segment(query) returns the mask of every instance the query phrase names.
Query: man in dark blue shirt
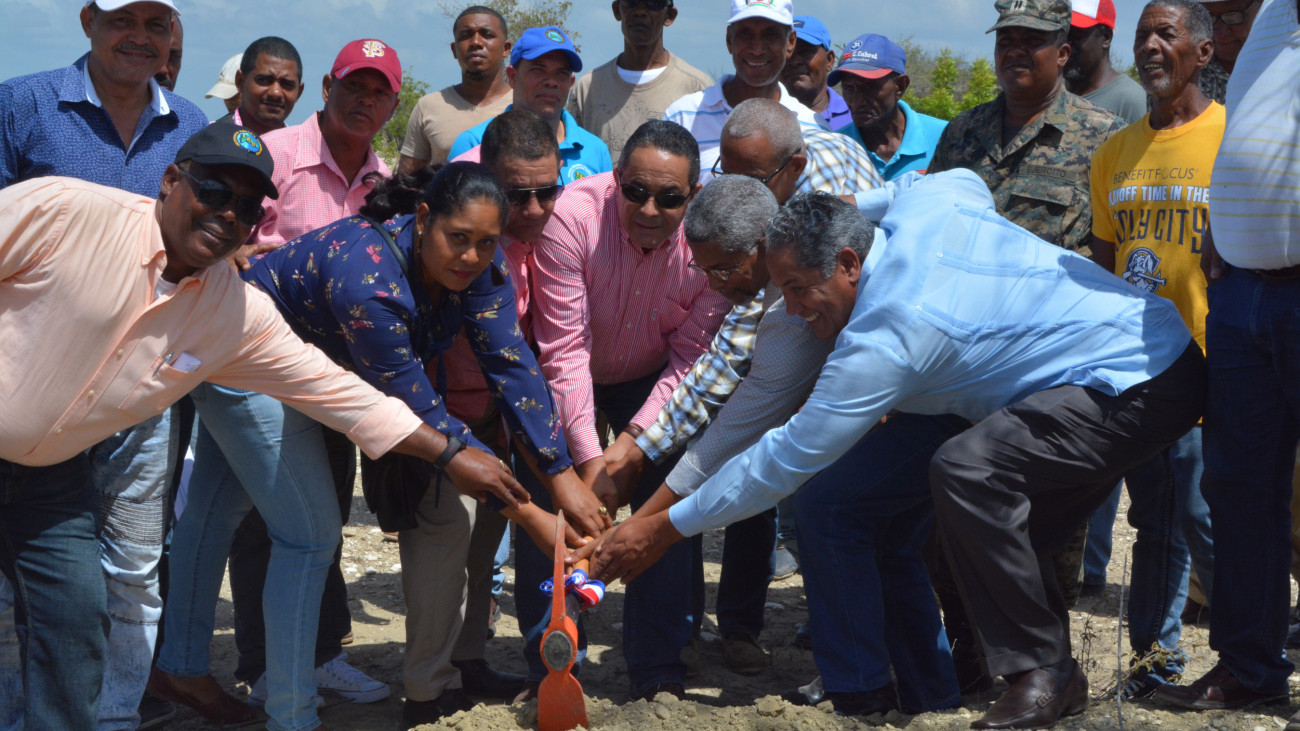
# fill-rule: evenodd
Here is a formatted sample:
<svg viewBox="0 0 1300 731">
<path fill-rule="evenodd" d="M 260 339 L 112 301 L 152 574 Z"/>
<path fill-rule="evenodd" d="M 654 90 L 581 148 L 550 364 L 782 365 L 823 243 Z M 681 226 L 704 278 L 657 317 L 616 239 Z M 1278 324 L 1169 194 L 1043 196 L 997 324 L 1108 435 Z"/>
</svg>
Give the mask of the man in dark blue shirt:
<svg viewBox="0 0 1300 731">
<path fill-rule="evenodd" d="M 90 41 L 90 51 L 70 66 L 0 82 L 0 188 L 35 177 L 57 175 L 74 177 L 152 197 L 159 195 L 163 173 L 187 138 L 208 124 L 205 115 L 194 105 L 158 85 L 154 78 L 170 51 L 176 8 L 171 0 L 133 2 L 98 0 L 84 4 L 79 22 Z M 167 521 L 168 494 L 178 430 L 166 413 L 112 437 L 91 450 L 97 500 L 92 508 L 91 496 L 67 496 L 77 510 L 97 510 L 109 600 L 108 651 L 103 662 L 78 657 L 60 658 L 58 667 L 34 667 L 29 656 L 26 677 L 20 680 L 17 652 L 0 655 L 0 723 L 14 718 L 21 727 L 24 705 L 33 724 L 44 718 L 46 703 L 87 707 L 68 709 L 77 718 L 98 719 L 100 728 L 136 728 L 137 710 L 146 682 L 161 608 L 156 569 Z M 59 689 L 74 686 L 72 675 L 103 670 L 103 683 L 96 712 L 93 698 L 70 699 Z M 13 632 L 10 602 L 0 599 L 0 634 Z"/>
</svg>

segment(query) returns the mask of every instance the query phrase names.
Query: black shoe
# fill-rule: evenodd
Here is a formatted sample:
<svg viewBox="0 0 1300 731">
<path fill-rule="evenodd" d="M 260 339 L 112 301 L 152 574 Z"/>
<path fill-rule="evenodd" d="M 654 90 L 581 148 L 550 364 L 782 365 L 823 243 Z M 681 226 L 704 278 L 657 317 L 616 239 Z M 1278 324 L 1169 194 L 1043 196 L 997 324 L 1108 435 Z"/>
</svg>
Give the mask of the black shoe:
<svg viewBox="0 0 1300 731">
<path fill-rule="evenodd" d="M 490 666 L 482 659 L 475 660 L 453 661 L 452 665 L 460 670 L 462 679 L 462 691 L 470 696 L 493 699 L 513 699 L 525 686 L 525 676 L 496 670 Z"/>
<path fill-rule="evenodd" d="M 629 697 L 631 701 L 643 700 L 652 701 L 661 693 L 667 693 L 675 697 L 680 700 L 685 698 L 685 693 L 684 686 L 679 683 L 662 683 L 654 685 L 639 695 Z"/>
<path fill-rule="evenodd" d="M 797 624 L 792 644 L 797 648 L 810 651 L 812 650 L 812 644 L 810 626 L 808 622 Z"/>
<path fill-rule="evenodd" d="M 1086 579 L 1082 585 L 1080 596 L 1083 598 L 1093 598 L 1102 596 L 1105 593 L 1106 583 L 1089 583 Z"/>
<path fill-rule="evenodd" d="M 882 714 L 898 708 L 898 699 L 893 683 L 871 691 L 842 693 L 825 692 L 825 698 L 831 701 L 836 715 L 849 716 L 867 716 L 875 714 Z"/>
<path fill-rule="evenodd" d="M 140 716 L 140 722 L 137 728 L 143 730 L 165 728 L 177 715 L 177 708 L 174 704 L 146 692 L 142 697 L 137 711 Z"/>
<path fill-rule="evenodd" d="M 413 701 L 408 699 L 404 701 L 402 715 L 408 728 L 424 724 L 436 723 L 444 717 L 453 715 L 458 712 L 471 710 L 476 704 L 460 689 L 453 689 L 445 691 L 438 699 L 430 701 Z"/>
</svg>

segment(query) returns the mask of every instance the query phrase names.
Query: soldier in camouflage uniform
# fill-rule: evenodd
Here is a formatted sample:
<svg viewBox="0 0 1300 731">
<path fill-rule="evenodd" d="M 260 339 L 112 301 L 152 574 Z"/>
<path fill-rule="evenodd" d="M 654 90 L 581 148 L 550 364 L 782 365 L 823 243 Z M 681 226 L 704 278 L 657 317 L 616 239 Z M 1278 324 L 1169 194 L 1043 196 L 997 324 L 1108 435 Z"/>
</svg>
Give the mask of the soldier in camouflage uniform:
<svg viewBox="0 0 1300 731">
<path fill-rule="evenodd" d="M 929 173 L 964 167 L 978 174 L 989 187 L 999 213 L 1048 242 L 1089 256 L 1092 224 L 1089 177 L 1091 158 L 1098 147 L 1126 125 L 1120 118 L 1066 90 L 1063 71 L 1070 52 L 1067 41 L 1072 15 L 1070 0 L 998 0 L 999 21 L 989 32 L 996 32 L 995 67 L 1003 93 L 993 100 L 960 114 L 951 121 L 938 142 Z M 942 561 L 932 561 L 932 580 L 939 596 L 963 694 L 990 686 L 954 583 Z M 1086 523 L 1056 555 L 1057 575 L 1066 602 L 1072 607 L 1081 592 Z"/>
<path fill-rule="evenodd" d="M 1066 90 L 1062 73 L 1070 52 L 1066 41 L 1072 13 L 1069 0 L 999 0 L 995 65 L 1003 92 L 994 100 L 964 112 L 952 120 L 941 137 L 929 169 L 932 173 L 954 168 L 968 168 L 978 174 L 990 188 L 1000 214 L 1051 243 L 1086 254 L 1092 232 L 1088 173 L 1092 156 L 1099 145 L 1126 125 L 1117 117 Z"/>
</svg>

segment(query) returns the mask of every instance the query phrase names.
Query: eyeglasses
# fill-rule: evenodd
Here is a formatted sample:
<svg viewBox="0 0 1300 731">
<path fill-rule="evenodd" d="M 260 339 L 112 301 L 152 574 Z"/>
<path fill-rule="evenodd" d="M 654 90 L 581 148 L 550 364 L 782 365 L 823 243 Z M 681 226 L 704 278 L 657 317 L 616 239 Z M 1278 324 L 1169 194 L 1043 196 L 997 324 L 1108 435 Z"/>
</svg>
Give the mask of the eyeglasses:
<svg viewBox="0 0 1300 731">
<path fill-rule="evenodd" d="M 742 267 L 744 263 L 729 267 L 722 267 L 706 268 L 691 260 L 688 264 L 689 268 L 702 273 L 708 278 L 720 283 L 726 281 L 737 271 Z"/>
<path fill-rule="evenodd" d="M 1255 0 L 1248 5 L 1244 11 L 1231 11 L 1217 15 L 1210 15 L 1213 23 L 1221 22 L 1226 25 L 1231 26 L 1240 25 L 1246 21 L 1246 15 L 1250 10 L 1261 2 L 1261 0 Z"/>
<path fill-rule="evenodd" d="M 765 177 L 756 177 L 751 175 L 747 176 L 757 180 L 764 185 L 783 171 L 798 153 L 798 151 L 789 157 L 774 171 Z M 711 169 L 714 176 L 719 176 L 729 173 L 721 169 L 721 156 L 715 162 Z"/>
<path fill-rule="evenodd" d="M 686 194 L 665 192 L 653 193 L 634 183 L 622 183 L 620 187 L 623 196 L 637 206 L 642 206 L 653 197 L 657 208 L 665 210 L 678 209 L 685 205 L 690 197 Z"/>
<path fill-rule="evenodd" d="M 215 211 L 223 209 L 233 201 L 233 209 L 236 219 L 242 224 L 251 227 L 260 222 L 265 215 L 265 211 L 261 204 L 263 199 L 263 195 L 249 196 L 238 196 L 225 184 L 214 179 L 199 179 L 186 170 L 184 172 L 194 190 L 198 202 L 204 206 Z"/>
<path fill-rule="evenodd" d="M 673 0 L 619 0 L 621 5 L 630 8 L 634 8 L 639 6 L 644 7 L 651 12 L 660 12 L 673 5 Z"/>
<path fill-rule="evenodd" d="M 512 188 L 505 191 L 508 204 L 512 207 L 521 207 L 527 205 L 532 198 L 536 199 L 540 205 L 557 199 L 565 186 L 558 184 L 533 188 Z"/>
</svg>

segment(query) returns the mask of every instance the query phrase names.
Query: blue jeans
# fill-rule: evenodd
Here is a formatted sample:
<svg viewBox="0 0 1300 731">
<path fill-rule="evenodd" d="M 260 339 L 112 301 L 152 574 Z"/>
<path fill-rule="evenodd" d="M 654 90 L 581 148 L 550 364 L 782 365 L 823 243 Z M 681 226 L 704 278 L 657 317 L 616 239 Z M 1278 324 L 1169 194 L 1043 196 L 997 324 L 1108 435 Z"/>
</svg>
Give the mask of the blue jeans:
<svg viewBox="0 0 1300 731">
<path fill-rule="evenodd" d="M 929 462 L 940 445 L 970 425 L 957 417 L 898 414 L 866 435 L 846 454 L 796 492 L 796 518 L 815 659 L 827 693 L 863 692 L 887 686 L 892 664 L 903 709 L 907 714 L 953 707 L 960 703 L 960 694 L 949 646 L 922 554 L 933 520 L 929 478 Z"/>
<path fill-rule="evenodd" d="M 1113 542 L 1113 526 L 1117 516 L 1123 483 L 1119 483 L 1103 505 L 1092 515 L 1089 524 L 1083 558 L 1084 577 L 1083 582 L 1087 585 L 1104 586 L 1107 582 L 1107 569 L 1111 557 Z"/>
<path fill-rule="evenodd" d="M 693 588 L 693 564 L 699 558 L 702 544 L 699 537 L 673 545 L 656 564 L 626 586 L 624 601 L 623 652 L 628 669 L 631 696 L 638 696 L 657 684 L 684 683 L 686 667 L 679 657 L 692 636 L 702 599 Z M 529 540 L 516 541 L 516 605 L 520 628 L 531 628 L 525 632 L 525 655 L 529 665 L 529 680 L 539 680 L 547 673 L 537 651 L 549 617 L 550 602 L 537 588 L 541 580 L 552 575 L 553 560 Z M 659 374 L 638 380 L 615 385 L 597 384 L 594 389 L 596 407 L 604 412 L 611 428 L 620 433 L 644 403 Z M 644 472 L 630 503 L 635 510 L 651 496 L 677 461 L 672 458 Z M 549 496 L 524 468 L 515 471 L 524 485 L 528 487 L 539 507 L 552 511 Z M 580 636 L 581 657 L 585 656 L 585 636 Z"/>
<path fill-rule="evenodd" d="M 247 512 L 255 506 L 266 522 L 272 545 L 263 601 L 267 643 L 266 652 L 269 728 L 279 731 L 302 731 L 320 726 L 312 698 L 315 692 L 314 659 L 320 603 L 327 571 L 340 540 L 341 521 L 321 425 L 269 397 L 205 383 L 192 392 L 199 416 L 195 461 L 186 508 L 174 530 L 170 556 L 170 583 L 163 648 L 156 666 L 175 676 L 196 677 L 209 673 L 209 646 L 215 620 L 215 609 L 233 534 Z"/>
<path fill-rule="evenodd" d="M 1213 545 L 1204 541 L 1187 539 L 1186 534 L 1196 535 L 1202 524 L 1208 529 L 1208 513 L 1200 493 L 1202 473 L 1202 431 L 1199 425 L 1168 449 L 1126 475 L 1130 498 L 1129 523 L 1138 531 L 1132 552 L 1131 602 L 1129 606 L 1129 628 L 1131 647 L 1140 656 L 1157 643 L 1166 650 L 1177 650 L 1181 628 L 1181 614 L 1187 597 L 1187 583 L 1190 565 L 1205 566 L 1213 561 Z M 1182 673 L 1186 659 L 1179 653 L 1155 671 L 1161 678 Z"/>
<path fill-rule="evenodd" d="M 28 729 L 91 729 L 95 727 L 109 633 L 106 591 L 95 526 L 95 500 L 88 457 L 83 453 L 63 463 L 45 467 L 28 467 L 0 460 L 0 570 L 11 585 L 16 631 L 21 651 L 22 705 L 8 707 L 0 721 L 21 728 L 23 708 Z"/>
<path fill-rule="evenodd" d="M 1300 281 L 1274 282 L 1246 270 L 1229 268 L 1224 278 L 1210 285 L 1206 335 L 1209 393 L 1204 429 L 1204 477 L 1201 488 L 1211 514 L 1215 564 L 1210 643 L 1238 681 L 1248 688 L 1265 694 L 1286 693 L 1293 666 L 1284 653 L 1290 605 L 1290 506 L 1295 455 L 1300 432 Z"/>
<path fill-rule="evenodd" d="M 96 493 L 95 500 L 100 563 L 105 576 L 110 627 L 99 706 L 98 731 L 130 731 L 140 723 L 137 710 L 148 679 L 162 606 L 158 582 L 158 562 L 162 554 L 163 540 L 169 525 L 170 488 L 179 441 L 179 431 L 171 410 L 112 436 L 88 450 L 91 480 Z M 0 636 L 12 632 L 12 614 L 0 611 Z M 19 695 L 0 699 L 0 706 L 21 708 L 23 698 Z M 13 715 L 15 711 L 0 708 L 0 717 Z"/>
</svg>

